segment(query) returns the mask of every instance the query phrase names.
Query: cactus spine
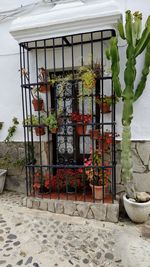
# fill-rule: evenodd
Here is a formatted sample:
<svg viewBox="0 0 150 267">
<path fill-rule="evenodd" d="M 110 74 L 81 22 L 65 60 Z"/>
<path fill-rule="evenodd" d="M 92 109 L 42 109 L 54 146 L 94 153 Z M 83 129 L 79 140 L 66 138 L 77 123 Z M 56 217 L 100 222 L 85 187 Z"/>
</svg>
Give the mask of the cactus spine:
<svg viewBox="0 0 150 267">
<path fill-rule="evenodd" d="M 126 11 L 126 19 L 125 28 L 121 22 L 118 24 L 118 28 L 119 34 L 122 39 L 126 40 L 127 44 L 126 55 L 126 66 L 124 72 L 124 77 L 125 87 L 126 88 L 122 89 L 119 77 L 120 67 L 120 61 L 118 47 L 118 41 L 117 37 L 112 37 L 110 41 L 110 47 L 107 49 L 106 54 L 107 58 L 112 61 L 111 62 L 112 78 L 115 92 L 117 96 L 122 99 L 123 103 L 122 123 L 123 127 L 121 148 L 122 148 L 121 158 L 122 172 L 122 178 L 126 187 L 126 191 L 128 196 L 134 198 L 136 197 L 136 193 L 134 189 L 133 182 L 132 160 L 131 149 L 131 124 L 133 116 L 133 104 L 142 94 L 146 84 L 147 77 L 149 73 L 150 69 L 150 15 L 148 18 L 145 25 L 145 28 L 141 34 L 142 13 L 136 12 L 132 15 L 130 11 Z M 141 54 L 146 49 L 145 59 L 140 82 L 135 90 L 136 70 L 136 60 L 137 56 Z"/>
</svg>

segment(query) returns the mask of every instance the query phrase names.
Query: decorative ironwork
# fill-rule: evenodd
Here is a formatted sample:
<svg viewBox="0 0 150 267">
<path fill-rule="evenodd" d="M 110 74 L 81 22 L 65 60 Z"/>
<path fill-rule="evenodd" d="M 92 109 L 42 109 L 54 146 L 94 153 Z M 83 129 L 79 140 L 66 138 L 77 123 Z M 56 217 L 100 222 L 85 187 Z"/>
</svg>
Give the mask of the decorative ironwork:
<svg viewBox="0 0 150 267">
<path fill-rule="evenodd" d="M 39 195 L 43 197 L 58 198 L 62 198 L 87 201 L 101 201 L 97 196 L 95 192 L 96 185 L 102 186 L 102 201 L 105 202 L 110 195 L 113 202 L 116 192 L 115 169 L 116 162 L 115 157 L 115 102 L 116 100 L 112 85 L 112 80 L 108 63 L 105 57 L 104 51 L 111 36 L 116 34 L 113 30 L 98 31 L 100 32 L 87 33 L 36 41 L 20 43 L 21 87 L 22 91 L 23 119 L 25 143 L 26 163 L 26 183 L 28 195 Z M 36 101 L 36 108 L 32 107 Z M 106 104 L 110 106 L 106 110 Z"/>
</svg>

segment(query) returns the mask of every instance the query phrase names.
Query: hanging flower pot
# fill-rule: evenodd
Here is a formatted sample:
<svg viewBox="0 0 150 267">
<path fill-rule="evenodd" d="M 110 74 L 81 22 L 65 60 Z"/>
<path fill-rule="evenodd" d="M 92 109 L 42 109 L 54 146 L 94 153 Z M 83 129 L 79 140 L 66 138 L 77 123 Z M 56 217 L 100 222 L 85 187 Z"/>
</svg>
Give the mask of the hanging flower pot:
<svg viewBox="0 0 150 267">
<path fill-rule="evenodd" d="M 58 128 L 54 128 L 49 131 L 53 134 L 56 134 L 58 130 Z"/>
<path fill-rule="evenodd" d="M 43 83 L 43 84 L 40 85 L 40 91 L 41 93 L 45 93 L 49 91 L 50 89 L 50 85 L 47 85 Z"/>
<path fill-rule="evenodd" d="M 91 130 L 93 129 L 89 130 L 90 137 L 92 140 L 92 138 L 96 140 L 99 138 L 100 134 L 100 130 L 98 129 Z"/>
<path fill-rule="evenodd" d="M 38 126 L 40 127 L 36 127 L 34 128 L 35 132 L 36 135 L 39 136 L 45 135 L 45 127 L 43 126 Z"/>
<path fill-rule="evenodd" d="M 76 131 L 78 135 L 85 135 L 86 133 L 87 128 L 87 124 L 79 124 L 79 122 L 76 126 Z"/>
<path fill-rule="evenodd" d="M 110 105 L 109 104 L 104 102 L 105 103 L 101 103 L 100 106 L 101 112 L 105 113 L 109 113 L 110 111 Z"/>
<path fill-rule="evenodd" d="M 33 107 L 34 107 L 34 111 L 39 111 L 43 110 L 43 106 L 44 104 L 43 99 L 38 99 L 34 98 L 32 101 Z"/>
</svg>

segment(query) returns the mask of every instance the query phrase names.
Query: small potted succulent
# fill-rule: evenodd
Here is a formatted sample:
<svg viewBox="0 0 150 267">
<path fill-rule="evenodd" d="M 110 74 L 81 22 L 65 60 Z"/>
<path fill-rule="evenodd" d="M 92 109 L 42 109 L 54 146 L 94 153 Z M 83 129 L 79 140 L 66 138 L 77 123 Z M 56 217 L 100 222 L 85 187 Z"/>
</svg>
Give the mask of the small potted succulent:
<svg viewBox="0 0 150 267">
<path fill-rule="evenodd" d="M 45 125 L 48 126 L 49 129 L 52 134 L 55 134 L 58 130 L 58 122 L 56 116 L 56 114 L 55 113 L 51 113 L 45 120 Z"/>
<path fill-rule="evenodd" d="M 71 119 L 72 121 L 77 123 L 76 126 L 76 131 L 78 135 L 81 135 L 86 134 L 87 126 L 87 125 L 90 121 L 91 123 L 92 117 L 90 114 L 81 114 L 77 112 L 73 112 L 71 115 Z"/>
<path fill-rule="evenodd" d="M 34 127 L 35 133 L 38 136 L 45 135 L 45 119 L 44 115 L 40 115 L 40 117 L 36 116 L 37 115 L 32 115 L 30 118 L 30 116 L 25 120 L 25 124 L 30 125 L 36 126 Z"/>
</svg>

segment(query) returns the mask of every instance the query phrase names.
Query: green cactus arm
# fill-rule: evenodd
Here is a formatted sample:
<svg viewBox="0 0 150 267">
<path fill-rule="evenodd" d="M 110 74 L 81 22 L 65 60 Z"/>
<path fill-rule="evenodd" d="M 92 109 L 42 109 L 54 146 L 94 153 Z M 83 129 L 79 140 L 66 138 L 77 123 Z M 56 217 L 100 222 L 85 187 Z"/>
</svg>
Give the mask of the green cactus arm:
<svg viewBox="0 0 150 267">
<path fill-rule="evenodd" d="M 149 16 L 146 23 L 145 28 L 143 32 L 141 37 L 138 42 L 135 49 L 135 57 L 136 57 L 143 52 L 143 51 L 147 45 L 149 41 L 150 35 L 150 16 Z"/>
<path fill-rule="evenodd" d="M 118 24 L 118 29 L 120 37 L 124 40 L 126 39 L 124 29 L 123 24 L 124 23 L 120 22 Z"/>
<path fill-rule="evenodd" d="M 115 92 L 117 97 L 121 97 L 122 92 L 121 87 L 120 81 L 119 78 L 120 69 L 119 62 L 120 58 L 119 60 L 119 55 L 117 43 L 118 42 L 116 37 L 112 37 L 110 41 L 110 54 L 111 62 L 112 78 Z"/>
<path fill-rule="evenodd" d="M 137 11 L 137 13 L 136 11 L 133 15 L 134 17 L 133 30 L 135 35 L 136 43 L 137 43 L 141 36 L 142 24 L 142 13 L 141 13 Z"/>
<path fill-rule="evenodd" d="M 133 18 L 130 10 L 129 10 L 127 11 L 126 12 L 126 22 L 125 27 L 126 35 L 126 39 L 128 44 L 133 45 L 133 22 L 132 24 Z"/>
<path fill-rule="evenodd" d="M 144 67 L 142 71 L 142 76 L 140 81 L 135 92 L 134 97 L 134 101 L 136 101 L 142 94 L 145 88 L 146 83 L 148 74 L 149 74 L 150 68 L 150 40 L 149 42 L 146 50 L 144 63 Z"/>
</svg>

